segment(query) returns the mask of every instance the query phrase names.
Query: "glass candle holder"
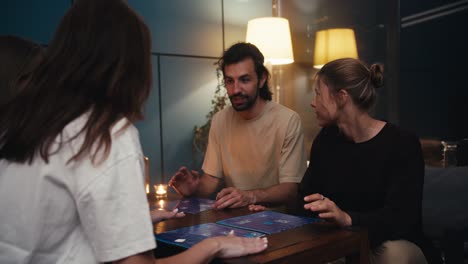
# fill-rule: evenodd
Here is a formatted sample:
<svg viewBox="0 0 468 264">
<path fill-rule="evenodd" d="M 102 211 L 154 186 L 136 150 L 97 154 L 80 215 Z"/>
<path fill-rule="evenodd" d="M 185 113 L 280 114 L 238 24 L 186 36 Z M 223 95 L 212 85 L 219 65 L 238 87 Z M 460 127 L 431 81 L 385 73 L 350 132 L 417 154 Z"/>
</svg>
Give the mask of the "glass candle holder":
<svg viewBox="0 0 468 264">
<path fill-rule="evenodd" d="M 155 193 L 156 198 L 159 199 L 166 199 L 167 197 L 167 184 L 156 184 L 158 185 L 154 185 Z"/>
<path fill-rule="evenodd" d="M 166 201 L 163 199 L 159 199 L 155 205 L 156 205 L 157 210 L 165 210 L 165 206 L 167 205 L 165 205 Z"/>
</svg>

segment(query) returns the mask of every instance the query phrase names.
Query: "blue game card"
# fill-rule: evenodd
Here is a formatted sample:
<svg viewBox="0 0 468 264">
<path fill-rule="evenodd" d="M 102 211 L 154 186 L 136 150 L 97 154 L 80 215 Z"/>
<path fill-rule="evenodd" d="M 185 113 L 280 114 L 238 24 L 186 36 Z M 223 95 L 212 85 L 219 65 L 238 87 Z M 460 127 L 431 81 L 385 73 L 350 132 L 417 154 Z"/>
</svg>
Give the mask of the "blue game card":
<svg viewBox="0 0 468 264">
<path fill-rule="evenodd" d="M 203 198 L 186 198 L 181 200 L 170 200 L 162 199 L 157 201 L 150 205 L 150 210 L 156 209 L 170 211 L 175 210 L 173 209 L 178 208 L 178 211 L 181 212 L 193 214 L 199 213 L 203 211 L 212 209 L 212 205 L 216 201 L 212 200 Z"/>
<path fill-rule="evenodd" d="M 181 212 L 193 214 L 199 213 L 203 211 L 212 209 L 212 205 L 213 205 L 215 201 L 213 200 L 202 198 L 187 198 L 189 199 L 185 199 L 181 200 L 177 207 L 179 210 L 179 212 Z"/>
<path fill-rule="evenodd" d="M 306 224 L 317 222 L 321 222 L 323 220 L 316 218 L 302 217 L 286 214 L 270 211 L 264 211 L 253 214 L 236 217 L 223 220 L 216 222 L 219 224 L 260 232 L 268 234 L 272 234 L 302 226 Z"/>
<path fill-rule="evenodd" d="M 158 234 L 156 234 L 156 239 L 158 241 L 179 246 L 186 248 L 189 248 L 195 244 L 207 238 L 217 236 L 225 236 L 229 234 L 231 230 L 234 230 L 234 235 L 244 237 L 260 237 L 265 235 L 264 233 L 248 230 L 240 229 L 233 227 L 223 225 L 219 225 L 214 223 L 207 223 L 193 226 L 174 230 Z"/>
</svg>

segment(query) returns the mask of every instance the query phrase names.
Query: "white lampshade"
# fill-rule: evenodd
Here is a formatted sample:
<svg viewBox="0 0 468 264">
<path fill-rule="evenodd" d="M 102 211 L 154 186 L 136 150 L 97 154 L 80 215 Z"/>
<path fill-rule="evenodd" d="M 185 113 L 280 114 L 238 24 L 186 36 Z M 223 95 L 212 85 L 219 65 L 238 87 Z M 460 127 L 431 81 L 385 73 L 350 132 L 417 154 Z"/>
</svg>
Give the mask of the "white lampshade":
<svg viewBox="0 0 468 264">
<path fill-rule="evenodd" d="M 358 58 L 357 46 L 354 32 L 352 29 L 344 28 L 338 28 L 332 29 L 323 30 L 316 32 L 316 36 L 314 58 L 314 68 L 320 69 L 323 65 L 333 60 L 343 58 Z"/>
<path fill-rule="evenodd" d="M 268 62 L 274 65 L 287 64 L 294 62 L 291 37 L 288 19 L 277 17 L 264 17 L 262 18 L 258 18 L 248 21 L 246 39 L 246 41 L 256 45 L 263 54 L 265 58 L 265 62 Z"/>
</svg>

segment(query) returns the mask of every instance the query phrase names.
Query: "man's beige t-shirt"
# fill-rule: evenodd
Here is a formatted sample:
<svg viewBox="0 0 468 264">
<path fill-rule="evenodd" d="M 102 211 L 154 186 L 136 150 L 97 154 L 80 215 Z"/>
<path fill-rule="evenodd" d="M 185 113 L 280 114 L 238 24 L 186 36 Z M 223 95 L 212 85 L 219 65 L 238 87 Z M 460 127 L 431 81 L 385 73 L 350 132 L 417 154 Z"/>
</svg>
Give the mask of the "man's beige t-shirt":
<svg viewBox="0 0 468 264">
<path fill-rule="evenodd" d="M 284 182 L 300 183 L 306 168 L 306 156 L 302 124 L 299 115 L 294 111 L 274 102 L 268 101 L 263 110 L 257 117 L 249 120 L 243 119 L 232 107 L 228 107 L 217 113 L 213 118 L 210 130 L 208 145 L 202 169 L 205 173 L 224 180 L 226 187 L 235 187 L 242 190 L 265 188 Z"/>
</svg>

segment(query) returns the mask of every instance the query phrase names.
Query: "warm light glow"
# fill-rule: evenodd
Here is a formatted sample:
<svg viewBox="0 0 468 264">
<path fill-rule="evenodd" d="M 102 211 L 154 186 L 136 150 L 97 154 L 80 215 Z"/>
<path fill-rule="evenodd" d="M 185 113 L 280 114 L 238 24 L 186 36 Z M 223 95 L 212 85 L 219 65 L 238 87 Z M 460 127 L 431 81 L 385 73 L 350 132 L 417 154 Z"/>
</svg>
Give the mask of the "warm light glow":
<svg viewBox="0 0 468 264">
<path fill-rule="evenodd" d="M 166 191 L 162 185 L 159 185 L 156 191 L 156 194 L 166 194 Z"/>
<path fill-rule="evenodd" d="M 344 58 L 353 58 L 357 59 L 358 55 L 356 41 L 354 32 L 352 29 L 344 28 L 338 28 L 332 29 L 323 30 L 316 32 L 316 36 L 314 58 L 314 68 L 320 69 L 325 64 L 333 60 Z"/>
<path fill-rule="evenodd" d="M 149 189 L 149 184 L 146 184 L 145 188 L 146 190 L 146 194 L 149 194 L 150 190 Z"/>
<path fill-rule="evenodd" d="M 262 18 L 258 18 L 248 21 L 246 39 L 246 41 L 256 45 L 263 54 L 265 58 L 265 63 L 270 63 L 273 65 L 288 64 L 294 62 L 292 43 L 288 19 L 277 17 L 264 17 Z"/>
<path fill-rule="evenodd" d="M 158 210 L 164 210 L 165 202 L 164 200 L 159 200 L 158 203 L 159 207 Z"/>
<path fill-rule="evenodd" d="M 156 194 L 156 198 L 161 199 L 167 198 L 167 185 L 165 184 L 157 184 L 159 185 L 154 185 L 155 193 Z"/>
</svg>

